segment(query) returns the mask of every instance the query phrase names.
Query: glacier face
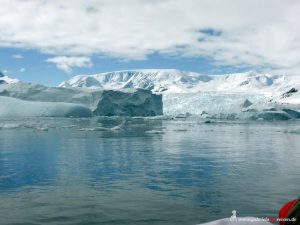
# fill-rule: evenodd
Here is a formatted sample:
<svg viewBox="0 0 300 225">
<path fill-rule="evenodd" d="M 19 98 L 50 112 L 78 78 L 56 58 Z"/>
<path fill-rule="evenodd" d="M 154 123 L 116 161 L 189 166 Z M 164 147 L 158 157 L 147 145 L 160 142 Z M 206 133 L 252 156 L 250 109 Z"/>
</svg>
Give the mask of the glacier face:
<svg viewBox="0 0 300 225">
<path fill-rule="evenodd" d="M 162 96 L 153 94 L 148 90 L 141 89 L 135 90 L 130 89 L 131 91 L 128 91 L 104 90 L 100 99 L 95 108 L 94 113 L 95 115 L 104 116 L 151 116 L 162 115 L 162 108 L 163 110 L 162 101 Z"/>
<path fill-rule="evenodd" d="M 200 92 L 198 93 L 165 93 L 163 96 L 164 110 L 164 114 L 176 116 L 196 115 L 206 119 L 227 119 L 232 120 L 238 119 L 272 121 L 295 119 L 300 119 L 300 104 L 288 104 L 272 101 L 270 97 L 263 94 L 247 93 L 231 93 L 209 92 Z"/>
<path fill-rule="evenodd" d="M 45 102 L 62 102 L 79 104 L 90 109 L 94 115 L 109 116 L 154 116 L 162 114 L 162 96 L 153 94 L 151 91 L 139 89 L 123 89 L 119 91 L 115 90 L 93 90 L 81 88 L 71 88 L 49 87 L 41 85 L 34 85 L 18 82 L 19 83 L 12 84 L 0 85 L 0 96 L 4 96 L 28 101 Z"/>
<path fill-rule="evenodd" d="M 264 95 L 253 94 L 243 93 L 231 93 L 209 92 L 201 92 L 197 93 L 165 93 L 163 96 L 164 110 L 164 114 L 169 115 L 187 114 L 202 115 L 208 114 L 213 115 L 222 113 L 225 114 L 237 113 L 237 114 L 242 112 L 244 102 L 247 100 L 251 102 L 255 102 L 257 104 L 262 104 L 267 101 L 268 98 Z"/>
</svg>

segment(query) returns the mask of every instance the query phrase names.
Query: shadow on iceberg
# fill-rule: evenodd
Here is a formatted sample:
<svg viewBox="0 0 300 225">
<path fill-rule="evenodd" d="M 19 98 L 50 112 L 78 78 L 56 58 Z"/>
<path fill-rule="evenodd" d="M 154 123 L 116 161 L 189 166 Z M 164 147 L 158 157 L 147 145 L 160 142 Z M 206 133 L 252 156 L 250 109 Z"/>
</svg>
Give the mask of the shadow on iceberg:
<svg viewBox="0 0 300 225">
<path fill-rule="evenodd" d="M 86 115 L 92 114 L 98 116 L 153 116 L 162 115 L 163 107 L 162 100 L 162 96 L 154 94 L 150 90 L 136 89 L 108 90 L 97 89 L 73 88 L 49 87 L 41 85 L 33 85 L 19 82 L 15 84 L 8 84 L 0 85 L 0 96 L 3 96 L 17 99 L 26 100 L 26 104 L 23 102 L 18 102 L 18 104 L 29 105 L 34 105 L 33 109 L 37 110 L 48 109 L 46 106 L 58 107 L 65 109 L 67 103 L 72 104 L 73 109 L 77 103 L 77 109 L 69 112 L 59 113 L 51 111 L 43 114 L 58 116 L 56 115 L 67 116 L 86 117 Z M 35 115 L 32 110 L 30 114 Z M 39 107 L 42 103 L 43 107 Z M 39 102 L 39 105 L 34 103 Z M 39 115 L 42 113 L 35 113 Z"/>
</svg>

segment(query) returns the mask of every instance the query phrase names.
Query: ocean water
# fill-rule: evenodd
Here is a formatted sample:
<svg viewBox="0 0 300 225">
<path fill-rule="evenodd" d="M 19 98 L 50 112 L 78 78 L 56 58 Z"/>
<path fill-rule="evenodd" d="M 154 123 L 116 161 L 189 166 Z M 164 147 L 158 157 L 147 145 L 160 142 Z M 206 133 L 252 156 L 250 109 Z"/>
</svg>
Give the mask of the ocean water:
<svg viewBox="0 0 300 225">
<path fill-rule="evenodd" d="M 0 119 L 0 225 L 22 224 L 27 225 L 41 224 L 70 225 L 110 224 L 127 225 L 151 224 L 168 225 L 191 225 L 231 216 L 231 211 L 236 210 L 238 216 L 275 217 L 283 203 L 300 195 L 300 123 L 296 121 L 282 122 L 253 122 L 219 121 L 205 123 L 197 118 L 168 120 L 161 119 L 121 118 L 102 118 L 86 119 L 57 119 L 53 118 L 19 119 Z"/>
</svg>

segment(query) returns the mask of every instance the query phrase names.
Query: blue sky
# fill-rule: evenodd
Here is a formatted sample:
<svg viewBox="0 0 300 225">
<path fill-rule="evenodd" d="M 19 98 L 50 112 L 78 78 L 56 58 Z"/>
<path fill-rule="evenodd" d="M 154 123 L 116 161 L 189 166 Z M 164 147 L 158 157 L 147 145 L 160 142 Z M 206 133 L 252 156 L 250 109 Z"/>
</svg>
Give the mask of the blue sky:
<svg viewBox="0 0 300 225">
<path fill-rule="evenodd" d="M 70 1 L 52 0 L 2 0 L 0 10 L 0 70 L 11 76 L 27 82 L 55 85 L 77 74 L 91 74 L 108 71 L 136 69 L 177 69 L 208 74 L 217 74 L 239 72 L 250 70 L 261 72 L 291 75 L 300 75 L 300 32 L 299 21 L 300 1 L 288 0 L 184 0 L 163 0 L 74 0 Z"/>
</svg>

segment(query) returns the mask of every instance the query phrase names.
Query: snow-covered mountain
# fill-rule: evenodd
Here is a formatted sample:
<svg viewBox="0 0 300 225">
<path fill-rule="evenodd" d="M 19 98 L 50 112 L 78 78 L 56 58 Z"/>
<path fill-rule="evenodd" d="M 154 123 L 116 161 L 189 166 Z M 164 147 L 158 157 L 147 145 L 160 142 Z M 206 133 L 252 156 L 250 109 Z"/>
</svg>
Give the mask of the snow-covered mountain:
<svg viewBox="0 0 300 225">
<path fill-rule="evenodd" d="M 163 93 L 192 93 L 205 91 L 234 92 L 268 93 L 272 94 L 281 93 L 287 91 L 300 83 L 300 79 L 296 79 L 292 77 L 280 75 L 260 74 L 252 72 L 218 75 L 204 75 L 197 73 L 168 69 L 170 70 L 137 70 L 119 71 L 95 74 L 93 75 L 82 75 L 76 76 L 67 81 L 60 84 L 59 87 L 77 87 L 98 88 L 111 89 L 134 88 L 140 88 L 152 90 L 154 92 Z"/>
<path fill-rule="evenodd" d="M 10 78 L 9 77 L 5 75 L 0 71 L 0 85 L 3 84 L 10 84 L 19 82 L 19 81 L 18 79 L 14 79 Z"/>
</svg>

